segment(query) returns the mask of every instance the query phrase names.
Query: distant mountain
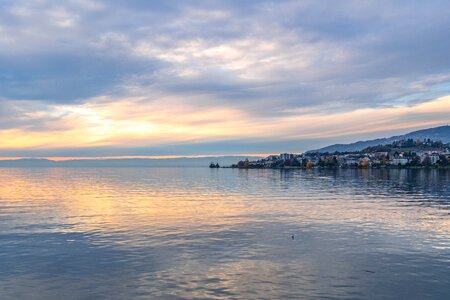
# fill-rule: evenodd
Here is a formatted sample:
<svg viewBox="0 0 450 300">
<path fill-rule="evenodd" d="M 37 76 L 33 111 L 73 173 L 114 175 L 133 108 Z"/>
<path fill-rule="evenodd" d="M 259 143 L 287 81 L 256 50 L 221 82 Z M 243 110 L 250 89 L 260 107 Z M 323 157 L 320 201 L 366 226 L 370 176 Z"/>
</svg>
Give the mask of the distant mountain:
<svg viewBox="0 0 450 300">
<path fill-rule="evenodd" d="M 337 151 L 340 152 L 344 152 L 359 151 L 367 147 L 372 146 L 383 145 L 392 143 L 392 142 L 404 139 L 430 139 L 436 141 L 441 141 L 444 143 L 450 143 L 450 126 L 447 125 L 438 127 L 420 130 L 412 132 L 402 135 L 394 136 L 387 138 L 373 139 L 375 140 L 359 141 L 354 143 L 346 144 L 336 144 L 315 150 L 307 151 L 310 152 L 320 152 L 322 153 L 327 152 L 332 153 Z"/>
<path fill-rule="evenodd" d="M 24 159 L 8 160 L 0 160 L 0 167 L 51 167 L 56 166 L 57 162 L 46 159 L 36 158 L 22 158 Z"/>
<path fill-rule="evenodd" d="M 153 158 L 141 158 L 93 159 L 75 159 L 59 161 L 55 161 L 47 159 L 29 158 L 10 160 L 0 160 L 0 167 L 208 167 L 211 162 L 217 163 L 221 166 L 230 166 L 237 161 L 246 159 L 246 156 L 219 156 L 215 157 L 197 157 L 191 158 L 187 157 L 171 158 L 163 158 L 159 159 Z"/>
</svg>

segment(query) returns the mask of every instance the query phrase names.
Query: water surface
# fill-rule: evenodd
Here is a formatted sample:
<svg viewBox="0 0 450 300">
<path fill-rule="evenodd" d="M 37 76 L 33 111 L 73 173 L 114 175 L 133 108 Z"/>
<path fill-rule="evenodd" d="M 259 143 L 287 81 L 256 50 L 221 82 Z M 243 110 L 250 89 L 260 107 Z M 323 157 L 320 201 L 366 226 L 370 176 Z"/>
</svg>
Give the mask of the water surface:
<svg viewBox="0 0 450 300">
<path fill-rule="evenodd" d="M 278 299 L 297 298 L 350 299 L 450 299 L 450 170 L 347 170 L 333 171 L 208 169 L 204 168 L 52 168 L 0 168 L 0 299 Z"/>
</svg>

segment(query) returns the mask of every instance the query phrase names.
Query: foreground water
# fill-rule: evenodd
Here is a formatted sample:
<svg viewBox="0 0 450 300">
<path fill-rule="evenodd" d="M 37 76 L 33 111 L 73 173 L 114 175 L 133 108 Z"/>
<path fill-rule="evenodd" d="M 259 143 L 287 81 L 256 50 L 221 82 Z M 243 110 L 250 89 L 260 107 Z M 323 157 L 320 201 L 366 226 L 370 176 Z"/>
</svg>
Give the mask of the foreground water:
<svg viewBox="0 0 450 300">
<path fill-rule="evenodd" d="M 369 170 L 315 171 L 246 170 L 194 168 L 153 168 L 51 169 L 0 169 L 0 299 L 172 299 L 219 298 L 262 299 L 308 298 L 353 299 L 450 299 L 450 172 L 442 170 Z"/>
</svg>

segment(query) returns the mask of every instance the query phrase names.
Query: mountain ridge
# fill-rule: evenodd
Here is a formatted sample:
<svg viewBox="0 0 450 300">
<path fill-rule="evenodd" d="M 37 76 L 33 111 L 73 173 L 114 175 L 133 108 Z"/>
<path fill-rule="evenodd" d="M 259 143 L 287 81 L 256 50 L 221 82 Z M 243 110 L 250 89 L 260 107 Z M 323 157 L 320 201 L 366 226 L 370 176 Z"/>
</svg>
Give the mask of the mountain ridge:
<svg viewBox="0 0 450 300">
<path fill-rule="evenodd" d="M 345 144 L 335 144 L 314 150 L 307 151 L 307 153 L 319 152 L 321 153 L 330 152 L 328 153 L 341 152 L 345 152 L 360 151 L 367 147 L 372 146 L 383 145 L 391 143 L 395 141 L 406 139 L 430 139 L 436 141 L 441 141 L 444 143 L 450 143 L 450 126 L 448 125 L 441 126 L 414 131 L 401 135 L 392 136 L 387 138 L 379 138 L 371 140 L 359 141 L 351 143 Z"/>
</svg>

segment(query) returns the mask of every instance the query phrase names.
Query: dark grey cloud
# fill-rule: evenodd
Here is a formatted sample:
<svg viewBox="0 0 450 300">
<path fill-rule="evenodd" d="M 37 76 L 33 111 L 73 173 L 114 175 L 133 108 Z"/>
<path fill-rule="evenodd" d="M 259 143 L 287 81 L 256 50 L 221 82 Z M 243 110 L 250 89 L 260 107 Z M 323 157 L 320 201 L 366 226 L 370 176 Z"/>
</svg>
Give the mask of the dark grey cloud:
<svg viewBox="0 0 450 300">
<path fill-rule="evenodd" d="M 135 60 L 130 59 L 122 61 L 120 57 L 98 52 L 96 53 L 51 53 L 16 56 L 0 56 L 0 84 L 1 96 L 12 99 L 39 100 L 62 103 L 77 101 L 83 101 L 87 98 L 121 92 L 116 88 L 131 78 L 143 74 L 150 75 L 154 73 L 157 68 L 157 64 L 152 62 Z"/>
</svg>

